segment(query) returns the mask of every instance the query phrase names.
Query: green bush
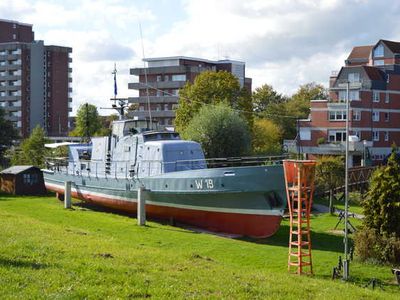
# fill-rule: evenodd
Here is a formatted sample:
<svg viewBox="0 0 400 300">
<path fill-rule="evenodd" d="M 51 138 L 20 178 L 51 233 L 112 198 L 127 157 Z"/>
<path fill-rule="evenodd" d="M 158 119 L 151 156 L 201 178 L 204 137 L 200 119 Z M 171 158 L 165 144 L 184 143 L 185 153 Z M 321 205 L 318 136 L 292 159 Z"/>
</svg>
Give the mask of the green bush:
<svg viewBox="0 0 400 300">
<path fill-rule="evenodd" d="M 189 123 L 187 127 L 182 134 L 183 138 L 195 141 L 201 144 L 206 156 L 211 158 L 224 157 L 231 157 L 243 155 L 248 153 L 250 149 L 250 134 L 246 122 L 232 109 L 227 104 L 221 103 L 220 104 L 203 106 L 198 113 Z"/>
<path fill-rule="evenodd" d="M 376 230 L 364 227 L 362 229 L 356 232 L 354 238 L 356 255 L 360 258 L 361 261 L 369 261 L 383 263 L 389 263 L 397 266 L 400 262 L 400 239 L 393 234 L 389 236 L 385 234 L 381 236 Z"/>
<path fill-rule="evenodd" d="M 317 139 L 317 145 L 324 144 L 326 141 L 324 137 L 321 137 Z"/>
</svg>

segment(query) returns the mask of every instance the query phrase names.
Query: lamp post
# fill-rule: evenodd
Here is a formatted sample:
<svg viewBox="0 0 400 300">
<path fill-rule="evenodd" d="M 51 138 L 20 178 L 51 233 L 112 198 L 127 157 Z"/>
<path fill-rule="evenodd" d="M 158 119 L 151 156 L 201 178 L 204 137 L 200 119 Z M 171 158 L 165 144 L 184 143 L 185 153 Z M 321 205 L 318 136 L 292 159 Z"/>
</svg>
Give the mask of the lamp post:
<svg viewBox="0 0 400 300">
<path fill-rule="evenodd" d="M 348 246 L 348 176 L 349 154 L 349 116 L 350 118 L 349 111 L 350 113 L 349 105 L 350 101 L 349 96 L 349 80 L 346 83 L 346 132 L 345 155 L 345 221 L 344 248 L 344 252 L 343 275 L 343 280 L 348 280 L 349 274 L 349 267 Z"/>
<path fill-rule="evenodd" d="M 343 280 L 348 280 L 349 276 L 349 271 L 348 238 L 348 176 L 349 154 L 349 124 L 350 110 L 349 87 L 350 83 L 347 79 L 347 81 L 337 86 L 346 88 L 346 118 L 345 141 L 345 212 L 344 245 L 344 250 L 343 271 Z"/>
</svg>

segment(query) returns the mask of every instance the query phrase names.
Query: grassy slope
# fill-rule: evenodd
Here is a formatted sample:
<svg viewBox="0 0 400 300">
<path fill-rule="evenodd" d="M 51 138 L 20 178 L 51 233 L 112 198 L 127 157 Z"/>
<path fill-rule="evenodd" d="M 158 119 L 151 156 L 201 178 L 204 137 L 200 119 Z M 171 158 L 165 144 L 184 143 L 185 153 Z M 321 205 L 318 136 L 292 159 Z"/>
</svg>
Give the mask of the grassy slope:
<svg viewBox="0 0 400 300">
<path fill-rule="evenodd" d="M 136 219 L 109 213 L 96 212 L 75 207 L 75 210 L 64 210 L 59 202 L 52 197 L 22 197 L 18 198 L 0 195 L 0 298 L 52 298 L 56 299 L 87 298 L 221 298 L 326 299 L 353 298 L 358 299 L 395 298 L 399 291 L 393 280 L 389 267 L 365 265 L 354 262 L 351 267 L 352 283 L 330 280 L 331 270 L 342 250 L 342 238 L 325 232 L 335 225 L 337 218 L 325 215 L 313 218 L 314 277 L 299 277 L 295 275 L 288 275 L 286 270 L 288 229 L 287 222 L 284 222 L 279 232 L 273 238 L 261 240 L 234 240 L 211 235 L 197 233 L 151 222 L 145 227 L 136 227 Z M 361 288 L 371 277 L 377 277 L 386 284 L 384 291 Z"/>
</svg>

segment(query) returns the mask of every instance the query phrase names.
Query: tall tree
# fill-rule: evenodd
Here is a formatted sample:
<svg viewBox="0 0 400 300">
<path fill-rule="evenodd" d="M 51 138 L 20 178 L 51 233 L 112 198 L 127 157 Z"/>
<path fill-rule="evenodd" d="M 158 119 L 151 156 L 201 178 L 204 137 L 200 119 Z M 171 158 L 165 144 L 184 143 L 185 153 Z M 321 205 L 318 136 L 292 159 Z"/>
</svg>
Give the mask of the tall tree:
<svg viewBox="0 0 400 300">
<path fill-rule="evenodd" d="M 395 234 L 397 238 L 400 238 L 400 166 L 396 158 L 396 153 L 394 149 L 390 157 L 389 157 L 387 165 L 379 168 L 374 172 L 370 180 L 370 186 L 366 198 L 363 202 L 363 209 L 365 217 L 364 222 L 367 228 L 373 229 L 381 235 L 385 234 L 389 236 Z"/>
<path fill-rule="evenodd" d="M 196 115 L 192 119 L 185 130 L 182 133 L 182 137 L 188 139 L 196 141 L 200 143 L 207 157 L 230 157 L 243 155 L 248 153 L 250 146 L 250 134 L 246 122 L 240 117 L 238 113 L 231 108 L 225 103 L 218 103 L 220 104 L 203 106 Z"/>
<path fill-rule="evenodd" d="M 77 112 L 76 121 L 76 126 L 74 130 L 69 135 L 74 136 L 89 137 L 95 135 L 102 127 L 100 118 L 96 106 L 91 104 L 85 103 L 80 106 Z"/>
<path fill-rule="evenodd" d="M 3 156 L 5 152 L 12 144 L 12 142 L 18 138 L 18 133 L 16 129 L 14 127 L 11 121 L 6 120 L 4 111 L 0 108 L 0 159 L 0 163 L 3 159 Z"/>
<path fill-rule="evenodd" d="M 106 136 L 110 135 L 112 130 L 111 127 L 112 122 L 119 119 L 117 118 L 119 118 L 117 114 L 110 114 L 112 115 L 105 116 L 101 116 L 99 117 L 101 122 L 101 128 L 94 134 L 97 136 Z"/>
<path fill-rule="evenodd" d="M 291 100 L 287 103 L 288 111 L 292 113 L 292 115 L 301 118 L 305 118 L 309 116 L 310 110 L 310 101 L 318 99 L 327 99 L 327 91 L 325 87 L 320 84 L 316 84 L 315 82 L 311 82 L 300 86 L 296 93 L 292 95 Z"/>
<path fill-rule="evenodd" d="M 278 125 L 276 125 L 273 121 L 266 119 L 257 119 L 254 121 L 253 132 L 253 138 L 252 143 L 253 153 L 259 155 L 272 155 L 281 153 L 281 131 Z"/>
<path fill-rule="evenodd" d="M 329 210 L 332 215 L 334 211 L 333 200 L 334 192 L 335 188 L 344 184 L 344 180 L 345 170 L 344 166 L 343 157 L 339 156 L 323 156 L 317 160 L 316 173 L 316 181 L 317 185 L 325 190 L 329 190 Z"/>
<path fill-rule="evenodd" d="M 260 87 L 256 88 L 252 95 L 253 101 L 253 108 L 255 112 L 262 112 L 266 110 L 270 104 L 275 104 L 280 103 L 286 100 L 283 96 L 276 91 L 275 91 L 271 85 L 265 84 Z"/>
<path fill-rule="evenodd" d="M 227 104 L 234 109 L 241 111 L 242 116 L 246 119 L 249 125 L 251 125 L 252 117 L 252 106 L 250 93 L 240 86 L 238 79 L 231 73 L 224 71 L 215 72 L 211 71 L 207 71 L 200 74 L 196 77 L 193 84 L 188 83 L 180 90 L 179 97 L 179 106 L 176 112 L 175 127 L 178 132 L 183 132 L 186 128 L 191 120 L 203 105 L 210 104 L 215 104 L 223 102 Z"/>
<path fill-rule="evenodd" d="M 25 164 L 32 165 L 40 167 L 44 167 L 45 163 L 45 157 L 48 152 L 44 146 L 47 141 L 45 134 L 43 129 L 39 125 L 34 128 L 30 136 L 22 142 L 20 149 L 14 153 L 12 160 L 12 165 L 19 164 Z"/>
</svg>

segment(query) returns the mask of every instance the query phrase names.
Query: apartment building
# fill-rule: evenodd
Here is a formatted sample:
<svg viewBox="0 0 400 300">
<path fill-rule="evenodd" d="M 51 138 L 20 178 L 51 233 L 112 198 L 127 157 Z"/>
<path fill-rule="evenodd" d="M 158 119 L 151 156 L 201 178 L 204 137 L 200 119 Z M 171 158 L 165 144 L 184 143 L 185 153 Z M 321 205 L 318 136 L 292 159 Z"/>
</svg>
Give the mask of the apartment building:
<svg viewBox="0 0 400 300">
<path fill-rule="evenodd" d="M 330 78 L 329 93 L 329 99 L 317 99 L 311 101 L 311 112 L 308 119 L 300 121 L 299 143 L 301 151 L 310 157 L 325 154 L 335 155 L 344 154 L 346 137 L 345 125 L 347 117 L 346 106 L 347 88 L 348 90 L 350 111 L 349 115 L 350 165 L 355 166 L 363 164 L 366 157 L 370 158 L 374 164 L 379 164 L 391 151 L 391 144 L 400 145 L 400 42 L 384 40 L 379 40 L 375 45 L 354 47 L 339 72 L 333 72 Z"/>
<path fill-rule="evenodd" d="M 175 115 L 175 110 L 178 106 L 179 90 L 188 82 L 193 82 L 196 76 L 205 71 L 217 71 L 224 70 L 231 73 L 237 77 L 241 86 L 246 87 L 248 91 L 251 91 L 252 79 L 245 77 L 245 63 L 240 61 L 226 60 L 213 61 L 199 58 L 194 58 L 182 56 L 176 56 L 172 57 L 150 58 L 143 60 L 148 63 L 146 68 L 132 68 L 129 73 L 138 77 L 138 82 L 129 83 L 128 88 L 138 90 L 138 96 L 129 98 L 129 103 L 134 103 L 138 105 L 138 110 L 133 113 L 137 116 L 149 117 L 149 109 L 153 118 L 158 120 L 160 126 L 165 127 L 172 126 Z M 147 106 L 150 102 L 150 107 Z"/>
<path fill-rule="evenodd" d="M 22 137 L 27 137 L 35 126 L 39 125 L 43 128 L 48 136 L 63 136 L 68 134 L 68 117 L 72 109 L 72 70 L 70 66 L 72 61 L 71 56 L 72 49 L 68 47 L 52 46 L 45 45 L 43 41 L 34 39 L 34 33 L 31 25 L 14 21 L 0 19 L 0 106 L 6 113 L 7 118 L 11 121 L 19 131 Z"/>
</svg>

